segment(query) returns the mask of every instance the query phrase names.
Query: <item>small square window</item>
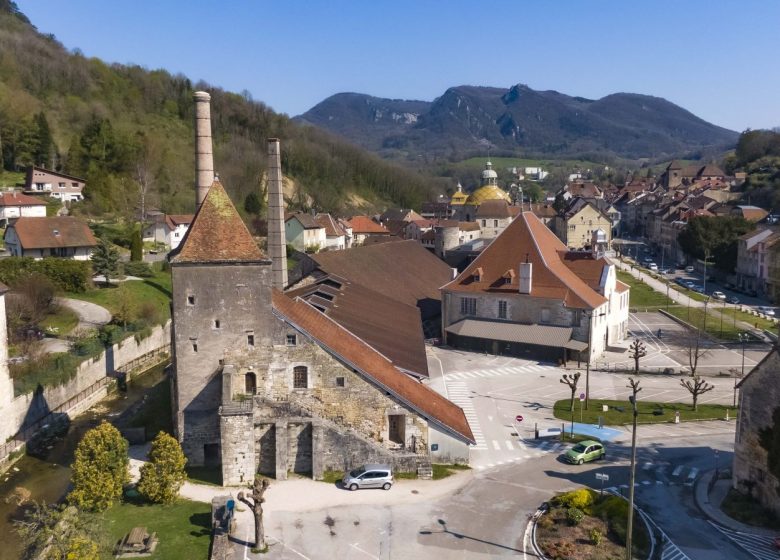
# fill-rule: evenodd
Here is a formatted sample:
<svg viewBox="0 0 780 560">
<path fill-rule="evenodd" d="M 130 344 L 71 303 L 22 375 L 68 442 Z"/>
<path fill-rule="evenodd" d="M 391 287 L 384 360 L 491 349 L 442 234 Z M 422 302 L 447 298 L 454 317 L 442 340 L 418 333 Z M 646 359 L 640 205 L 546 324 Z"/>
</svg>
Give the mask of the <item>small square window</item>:
<svg viewBox="0 0 780 560">
<path fill-rule="evenodd" d="M 337 387 L 345 387 L 345 378 L 343 377 L 336 377 L 335 381 Z"/>
<path fill-rule="evenodd" d="M 195 303 L 195 296 L 193 295 L 188 295 L 187 298 L 187 303 L 190 305 L 194 305 Z"/>
<path fill-rule="evenodd" d="M 193 350 L 196 354 L 198 351 L 198 344 L 195 342 L 192 343 Z"/>
<path fill-rule="evenodd" d="M 221 323 L 220 325 L 220 320 L 216 319 L 214 321 L 214 328 L 216 329 L 220 329 Z"/>
<path fill-rule="evenodd" d="M 248 345 L 253 347 L 255 344 L 255 339 L 253 334 L 249 334 L 248 336 L 247 334 L 247 341 Z"/>
<path fill-rule="evenodd" d="M 308 387 L 308 371 L 306 366 L 297 366 L 293 368 L 293 389 L 304 389 Z"/>
<path fill-rule="evenodd" d="M 286 338 L 286 342 L 287 346 L 296 346 L 297 344 L 297 338 L 296 334 L 287 334 Z"/>
</svg>

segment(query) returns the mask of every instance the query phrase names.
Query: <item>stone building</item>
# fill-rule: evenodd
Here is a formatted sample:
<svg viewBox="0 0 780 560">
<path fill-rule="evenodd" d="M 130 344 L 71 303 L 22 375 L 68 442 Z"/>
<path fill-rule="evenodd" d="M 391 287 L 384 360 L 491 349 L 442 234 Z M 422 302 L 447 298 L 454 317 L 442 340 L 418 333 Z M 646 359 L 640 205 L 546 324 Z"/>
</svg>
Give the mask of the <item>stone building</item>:
<svg viewBox="0 0 780 560">
<path fill-rule="evenodd" d="M 477 212 L 480 206 L 487 201 L 496 200 L 503 200 L 511 205 L 511 198 L 510 194 L 498 185 L 498 176 L 492 167 L 492 163 L 488 161 L 485 168 L 482 173 L 480 186 L 464 200 L 464 195 L 459 184 L 458 190 L 453 196 L 450 203 L 454 211 L 454 218 L 458 220 L 467 221 L 475 221 L 477 218 Z"/>
<path fill-rule="evenodd" d="M 733 487 L 741 492 L 750 494 L 759 500 L 764 506 L 780 515 L 780 463 L 776 458 L 780 452 L 780 379 L 780 355 L 776 347 L 739 382 L 739 412 L 736 431 L 733 470 Z"/>
<path fill-rule="evenodd" d="M 442 287 L 442 317 L 446 343 L 456 347 L 497 354 L 507 354 L 553 361 L 589 356 L 593 359 L 599 356 L 609 344 L 623 340 L 627 332 L 629 287 L 616 279 L 615 266 L 598 252 L 568 250 L 532 212 L 523 212 L 453 280 Z"/>
<path fill-rule="evenodd" d="M 583 198 L 573 198 L 566 209 L 557 216 L 554 221 L 554 230 L 560 240 L 568 247 L 572 249 L 589 249 L 594 231 L 601 230 L 607 237 L 607 245 L 611 247 L 612 231 L 612 222 L 606 214 L 597 208 L 593 202 Z"/>
</svg>

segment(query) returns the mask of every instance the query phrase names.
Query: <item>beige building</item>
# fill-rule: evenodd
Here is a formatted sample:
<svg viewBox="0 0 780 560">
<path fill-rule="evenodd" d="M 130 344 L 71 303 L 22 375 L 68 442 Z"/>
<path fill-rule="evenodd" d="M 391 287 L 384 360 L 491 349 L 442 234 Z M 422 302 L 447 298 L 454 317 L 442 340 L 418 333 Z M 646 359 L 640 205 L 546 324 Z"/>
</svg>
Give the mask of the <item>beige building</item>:
<svg viewBox="0 0 780 560">
<path fill-rule="evenodd" d="M 307 213 L 297 212 L 289 215 L 285 221 L 285 232 L 287 243 L 292 246 L 297 250 L 303 252 L 317 252 L 325 248 L 327 244 L 326 228 L 317 221 L 314 215 Z"/>
<path fill-rule="evenodd" d="M 26 180 L 24 190 L 28 194 L 44 194 L 60 200 L 65 203 L 83 200 L 83 190 L 86 184 L 84 179 L 79 178 L 39 167 L 31 166 L 27 168 Z"/>
<path fill-rule="evenodd" d="M 596 207 L 592 202 L 582 198 L 574 198 L 564 212 L 554 219 L 554 230 L 561 241 L 570 249 L 590 249 L 594 232 L 602 231 L 606 237 L 607 249 L 611 247 L 612 233 L 612 224 L 610 218 Z"/>
<path fill-rule="evenodd" d="M 627 332 L 629 288 L 617 280 L 615 266 L 607 259 L 591 252 L 568 250 L 532 212 L 523 212 L 452 281 L 442 288 L 442 324 L 446 343 L 452 346 L 470 350 L 554 361 L 580 358 L 589 354 L 592 359 L 600 356 L 608 345 L 623 340 Z"/>
</svg>

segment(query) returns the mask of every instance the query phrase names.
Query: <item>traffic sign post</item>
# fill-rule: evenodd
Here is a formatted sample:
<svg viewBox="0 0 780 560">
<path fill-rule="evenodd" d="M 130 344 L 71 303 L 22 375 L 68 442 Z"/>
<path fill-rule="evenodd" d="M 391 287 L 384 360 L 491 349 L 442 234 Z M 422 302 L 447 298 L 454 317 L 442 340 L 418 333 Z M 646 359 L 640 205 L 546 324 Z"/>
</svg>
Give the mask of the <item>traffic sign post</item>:
<svg viewBox="0 0 780 560">
<path fill-rule="evenodd" d="M 516 422 L 518 422 L 518 423 L 523 421 L 523 416 L 521 415 L 517 415 L 515 418 Z"/>
<path fill-rule="evenodd" d="M 609 480 L 609 475 L 601 473 L 595 473 L 595 475 L 596 479 L 601 481 L 601 494 L 603 497 L 604 482 Z"/>
</svg>

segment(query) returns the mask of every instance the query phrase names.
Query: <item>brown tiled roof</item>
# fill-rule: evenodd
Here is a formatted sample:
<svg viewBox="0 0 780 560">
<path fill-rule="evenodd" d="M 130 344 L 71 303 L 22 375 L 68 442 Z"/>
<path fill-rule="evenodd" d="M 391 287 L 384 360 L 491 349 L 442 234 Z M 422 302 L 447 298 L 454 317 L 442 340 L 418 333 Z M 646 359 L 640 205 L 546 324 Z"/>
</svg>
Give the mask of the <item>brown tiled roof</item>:
<svg viewBox="0 0 780 560">
<path fill-rule="evenodd" d="M 368 216 L 355 216 L 348 221 L 352 229 L 354 234 L 363 234 L 367 233 L 384 234 L 388 234 L 390 233 L 386 228 L 370 219 Z"/>
<path fill-rule="evenodd" d="M 388 221 L 402 221 L 407 222 L 419 219 L 422 219 L 422 216 L 413 210 L 409 209 L 397 209 L 393 208 L 385 211 L 380 218 L 382 222 Z"/>
<path fill-rule="evenodd" d="M 478 222 L 459 222 L 458 225 L 459 230 L 464 231 L 477 231 L 482 230 Z"/>
<path fill-rule="evenodd" d="M 323 252 L 306 256 L 316 263 L 317 268 L 326 273 L 336 275 L 381 293 L 391 298 L 413 306 L 418 306 L 421 301 L 431 300 L 440 301 L 439 287 L 452 278 L 452 269 L 413 239 L 352 248 L 342 251 Z"/>
<path fill-rule="evenodd" d="M 268 260 L 253 239 L 235 208 L 221 183 L 215 179 L 194 219 L 179 247 L 168 255 L 172 263 L 198 262 L 237 262 Z"/>
<path fill-rule="evenodd" d="M 435 239 L 435 231 L 432 229 L 425 232 L 421 235 L 421 240 L 428 241 L 434 241 Z"/>
<path fill-rule="evenodd" d="M 165 219 L 166 223 L 170 229 L 175 229 L 179 225 L 187 225 L 191 224 L 194 218 L 194 215 L 165 215 Z"/>
<path fill-rule="evenodd" d="M 717 165 L 711 163 L 706 165 L 699 173 L 700 176 L 711 177 L 722 177 L 726 175 Z"/>
<path fill-rule="evenodd" d="M 14 191 L 12 192 L 0 193 L 0 206 L 6 207 L 11 206 L 46 206 L 46 202 L 45 202 L 39 198 Z"/>
<path fill-rule="evenodd" d="M 382 225 L 389 231 L 391 235 L 402 237 L 404 229 L 410 223 L 402 220 L 385 220 Z"/>
<path fill-rule="evenodd" d="M 753 222 L 757 222 L 764 219 L 769 213 L 769 212 L 761 208 L 753 206 L 737 206 L 732 213 L 739 214 L 747 220 Z"/>
<path fill-rule="evenodd" d="M 517 293 L 519 278 L 514 278 L 511 283 L 506 283 L 503 276 L 508 269 L 517 269 L 522 262 L 532 262 L 532 282 L 531 297 L 542 297 L 562 300 L 567 307 L 582 308 L 595 308 L 606 303 L 606 299 L 575 274 L 564 262 L 562 258 L 568 251 L 565 245 L 531 212 L 526 211 L 519 216 L 497 237 L 482 252 L 457 278 L 443 287 L 444 291 L 465 292 L 508 292 Z M 484 273 L 481 281 L 475 282 L 472 275 L 477 268 L 482 268 Z"/>
<path fill-rule="evenodd" d="M 597 198 L 601 196 L 601 190 L 592 182 L 575 181 L 567 186 L 567 190 L 573 197 L 593 198 Z"/>
<path fill-rule="evenodd" d="M 315 220 L 320 227 L 324 228 L 327 237 L 338 237 L 346 235 L 344 229 L 329 213 L 320 213 L 315 216 Z"/>
<path fill-rule="evenodd" d="M 373 234 L 366 236 L 361 246 L 367 246 L 379 244 L 384 244 L 392 242 L 402 241 L 403 239 L 401 237 L 394 235 L 380 235 Z"/>
<path fill-rule="evenodd" d="M 504 200 L 499 199 L 497 200 L 487 200 L 478 207 L 476 215 L 477 218 L 506 218 L 510 217 L 509 204 Z"/>
<path fill-rule="evenodd" d="M 321 229 L 322 227 L 315 218 L 315 216 L 313 216 L 309 213 L 303 212 L 298 212 L 287 215 L 285 222 L 295 218 L 303 227 L 305 229 Z"/>
<path fill-rule="evenodd" d="M 626 284 L 621 281 L 617 280 L 616 283 L 616 291 L 619 293 L 624 293 L 630 289 L 630 286 Z"/>
<path fill-rule="evenodd" d="M 289 297 L 300 297 L 320 309 L 329 317 L 345 328 L 361 338 L 389 359 L 398 367 L 422 377 L 428 377 L 427 360 L 419 309 L 415 307 L 390 298 L 376 291 L 332 275 L 327 275 L 318 279 L 312 284 L 285 293 Z"/>
<path fill-rule="evenodd" d="M 59 216 L 57 217 L 21 217 L 14 221 L 9 227 L 15 230 L 22 247 L 27 250 L 31 249 L 77 247 L 93 247 L 98 244 L 87 224 L 73 217 Z"/>
<path fill-rule="evenodd" d="M 542 218 L 550 219 L 555 217 L 557 213 L 551 204 L 542 203 L 530 204 L 530 211 L 534 213 L 537 217 Z"/>
<path fill-rule="evenodd" d="M 475 439 L 462 409 L 428 387 L 399 371 L 388 359 L 362 340 L 327 316 L 299 298 L 293 299 L 274 289 L 273 296 L 274 310 L 286 321 L 316 341 L 325 350 L 355 369 L 372 383 L 391 394 L 432 422 L 444 428 L 453 435 L 470 443 L 475 443 Z"/>
<path fill-rule="evenodd" d="M 599 290 L 604 267 L 609 264 L 605 258 L 594 259 L 591 251 L 567 251 L 558 253 L 563 262 L 574 274 L 585 282 L 595 291 Z"/>
</svg>

